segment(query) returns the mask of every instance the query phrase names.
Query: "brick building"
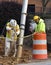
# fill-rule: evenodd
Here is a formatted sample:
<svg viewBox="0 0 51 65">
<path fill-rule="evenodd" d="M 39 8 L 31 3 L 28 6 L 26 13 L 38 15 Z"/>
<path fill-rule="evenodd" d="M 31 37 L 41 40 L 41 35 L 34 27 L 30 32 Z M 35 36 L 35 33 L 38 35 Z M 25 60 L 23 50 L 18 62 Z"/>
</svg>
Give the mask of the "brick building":
<svg viewBox="0 0 51 65">
<path fill-rule="evenodd" d="M 42 12 L 42 4 L 41 0 L 28 0 L 29 4 L 33 5 L 31 4 L 35 5 L 35 12 L 39 12 L 38 13 Z M 51 12 L 51 1 L 49 2 L 48 3 L 46 7 L 46 12 Z M 22 1 L 24 0 L 0 0 L 0 2 L 7 1 L 12 2 L 10 1 L 15 2 L 19 2 L 17 3 L 22 4 Z"/>
<path fill-rule="evenodd" d="M 28 3 L 31 4 L 35 5 L 35 12 L 39 12 L 38 13 L 42 12 L 42 4 L 41 0 L 28 0 Z M 46 7 L 46 12 L 50 12 L 51 10 L 51 2 L 48 2 L 47 6 Z M 18 3 L 22 3 L 23 0 L 17 0 Z"/>
</svg>

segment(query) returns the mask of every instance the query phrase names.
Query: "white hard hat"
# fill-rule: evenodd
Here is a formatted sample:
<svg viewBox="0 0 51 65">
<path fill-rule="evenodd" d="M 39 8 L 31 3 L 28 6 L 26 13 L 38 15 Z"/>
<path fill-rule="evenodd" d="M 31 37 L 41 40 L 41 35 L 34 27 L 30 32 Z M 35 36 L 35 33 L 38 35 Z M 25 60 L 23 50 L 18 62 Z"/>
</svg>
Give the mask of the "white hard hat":
<svg viewBox="0 0 51 65">
<path fill-rule="evenodd" d="M 15 19 L 11 19 L 10 22 L 11 27 L 12 26 L 16 26 L 17 25 L 17 21 Z"/>
</svg>

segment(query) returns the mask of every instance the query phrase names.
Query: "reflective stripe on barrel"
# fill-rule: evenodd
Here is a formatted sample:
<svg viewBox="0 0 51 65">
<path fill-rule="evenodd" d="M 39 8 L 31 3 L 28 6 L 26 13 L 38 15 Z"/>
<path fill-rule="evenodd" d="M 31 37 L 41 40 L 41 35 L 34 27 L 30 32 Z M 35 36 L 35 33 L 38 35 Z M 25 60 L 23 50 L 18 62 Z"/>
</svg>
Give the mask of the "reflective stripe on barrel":
<svg viewBox="0 0 51 65">
<path fill-rule="evenodd" d="M 36 33 L 35 35 L 34 33 L 33 40 L 33 58 L 36 59 L 47 59 L 47 45 L 46 34 L 44 33 Z"/>
</svg>

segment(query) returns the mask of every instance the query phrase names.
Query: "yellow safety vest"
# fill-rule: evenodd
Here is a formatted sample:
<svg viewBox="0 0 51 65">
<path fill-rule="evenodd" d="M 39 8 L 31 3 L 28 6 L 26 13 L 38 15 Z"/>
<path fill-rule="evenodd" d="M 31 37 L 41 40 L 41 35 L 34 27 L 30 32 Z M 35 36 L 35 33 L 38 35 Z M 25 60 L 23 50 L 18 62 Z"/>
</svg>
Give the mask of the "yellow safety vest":
<svg viewBox="0 0 51 65">
<path fill-rule="evenodd" d="M 8 29 L 6 33 L 6 37 L 12 39 L 12 37 L 15 41 L 17 38 L 17 37 L 16 33 L 18 31 L 20 30 L 19 27 L 18 23 L 17 26 L 14 27 L 14 30 L 9 30 Z M 7 23 L 6 28 L 8 26 L 12 28 L 12 26 L 10 26 L 10 23 Z M 14 31 L 15 30 L 16 31 L 15 33 Z"/>
<path fill-rule="evenodd" d="M 40 19 L 38 24 L 37 25 L 35 29 L 35 32 L 45 32 L 45 24 L 43 19 Z"/>
</svg>

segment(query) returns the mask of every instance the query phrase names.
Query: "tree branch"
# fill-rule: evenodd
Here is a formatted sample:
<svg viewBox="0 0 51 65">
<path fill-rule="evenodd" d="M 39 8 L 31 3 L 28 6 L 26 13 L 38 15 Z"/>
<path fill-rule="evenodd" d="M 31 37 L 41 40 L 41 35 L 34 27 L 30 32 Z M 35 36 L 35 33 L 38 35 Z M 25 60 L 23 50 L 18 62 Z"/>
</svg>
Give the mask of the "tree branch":
<svg viewBox="0 0 51 65">
<path fill-rule="evenodd" d="M 47 0 L 45 4 L 44 5 L 44 6 L 48 5 L 46 4 L 51 0 Z"/>
<path fill-rule="evenodd" d="M 45 0 L 41 0 L 43 7 L 44 5 Z"/>
</svg>

